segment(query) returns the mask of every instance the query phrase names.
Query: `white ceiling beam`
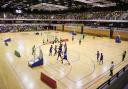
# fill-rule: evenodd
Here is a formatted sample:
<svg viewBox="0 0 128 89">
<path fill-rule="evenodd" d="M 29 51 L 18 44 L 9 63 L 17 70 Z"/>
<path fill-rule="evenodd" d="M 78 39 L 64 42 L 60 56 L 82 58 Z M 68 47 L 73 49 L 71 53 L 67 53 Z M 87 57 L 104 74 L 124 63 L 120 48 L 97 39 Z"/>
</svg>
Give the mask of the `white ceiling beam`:
<svg viewBox="0 0 128 89">
<path fill-rule="evenodd" d="M 90 3 L 103 2 L 107 0 L 73 0 L 76 1 L 81 2 L 89 4 Z"/>
<path fill-rule="evenodd" d="M 45 3 L 41 3 L 39 4 L 33 5 L 29 8 L 33 9 L 37 9 L 42 10 L 40 9 L 47 10 L 56 10 L 63 9 L 61 10 L 65 9 L 68 9 L 68 7 L 59 5 L 51 4 Z"/>
</svg>

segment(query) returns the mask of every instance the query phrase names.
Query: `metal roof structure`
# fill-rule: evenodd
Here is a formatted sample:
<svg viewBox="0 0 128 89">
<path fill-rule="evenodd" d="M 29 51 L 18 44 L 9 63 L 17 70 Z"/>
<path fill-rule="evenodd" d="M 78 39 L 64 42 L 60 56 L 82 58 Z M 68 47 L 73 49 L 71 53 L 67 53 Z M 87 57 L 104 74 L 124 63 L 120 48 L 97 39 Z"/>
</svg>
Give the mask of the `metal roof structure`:
<svg viewBox="0 0 128 89">
<path fill-rule="evenodd" d="M 30 11 L 36 10 L 41 11 L 39 10 L 46 11 L 59 11 L 73 9 L 79 9 L 83 7 L 86 8 L 93 8 L 97 7 L 101 8 L 108 7 L 113 7 L 122 6 L 120 5 L 124 6 L 128 6 L 128 0 L 0 0 L 0 9 L 5 9 L 3 10 L 10 9 L 19 9 L 32 10 Z"/>
</svg>

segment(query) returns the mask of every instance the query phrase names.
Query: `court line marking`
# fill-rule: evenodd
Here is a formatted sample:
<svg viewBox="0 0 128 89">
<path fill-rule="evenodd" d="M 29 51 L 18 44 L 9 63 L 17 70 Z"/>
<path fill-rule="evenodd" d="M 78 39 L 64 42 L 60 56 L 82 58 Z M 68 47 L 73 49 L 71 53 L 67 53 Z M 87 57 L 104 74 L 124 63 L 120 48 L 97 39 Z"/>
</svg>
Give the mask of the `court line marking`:
<svg viewBox="0 0 128 89">
<path fill-rule="evenodd" d="M 97 81 L 100 81 L 101 78 L 103 78 L 104 76 L 107 75 L 108 73 L 107 73 L 110 70 L 109 69 L 103 73 L 96 78 L 91 80 L 89 83 L 85 84 L 83 87 L 85 87 L 85 85 L 88 85 L 88 84 L 93 83 L 87 87 L 86 89 L 92 86 L 92 85 L 94 85 L 94 83 L 96 83 Z M 116 65 L 116 68 L 114 68 L 114 70 L 121 66 L 120 65 L 123 65 L 125 61 L 125 62 L 128 61 L 128 60 L 125 60 L 124 62 L 121 62 L 118 65 Z M 104 75 L 104 74 L 106 74 Z M 102 77 L 100 78 L 100 77 Z M 94 83 L 93 82 L 94 81 Z M 128 58 L 128 57 L 127 57 Z M 98 78 L 99 78 L 99 79 Z"/>
<path fill-rule="evenodd" d="M 75 81 L 70 78 L 67 76 L 65 77 L 67 78 L 73 82 L 74 83 L 75 83 L 86 78 L 88 76 L 89 76 L 94 73 L 95 69 L 95 65 L 94 61 L 89 57 L 86 55 L 89 59 L 91 59 L 91 60 L 93 64 L 93 71 L 90 73 L 86 75 L 85 75 L 78 80 L 75 80 Z M 84 53 L 79 53 L 84 55 L 86 54 Z"/>
<path fill-rule="evenodd" d="M 66 76 L 68 76 L 70 74 L 71 70 L 70 70 L 69 74 L 68 72 Z M 83 79 L 82 77 L 79 81 L 82 79 Z M 94 68 L 93 73 L 95 69 L 95 68 Z M 90 75 L 89 73 L 88 76 Z M 71 80 L 73 81 L 72 78 Z M 95 67 L 95 63 L 94 66 Z M 62 77 L 62 79 L 63 79 L 63 78 Z M 76 82 L 77 82 L 77 81 L 76 80 Z"/>
<path fill-rule="evenodd" d="M 67 85 L 62 82 L 58 79 L 54 77 L 54 79 L 61 83 L 62 85 L 68 89 Z M 53 75 L 46 70 L 44 68 L 43 71 L 44 71 L 48 74 L 53 77 Z M 41 70 L 43 66 L 40 66 Z"/>
<path fill-rule="evenodd" d="M 10 70 L 14 71 L 14 72 L 12 72 L 13 74 L 17 76 L 14 76 L 18 83 L 18 84 L 20 84 L 20 85 L 22 89 L 26 89 L 25 85 L 24 84 L 22 80 L 19 76 L 18 71 L 15 70 L 14 65 L 11 64 L 10 62 L 6 60 L 6 62 L 7 63 Z M 12 49 L 12 52 L 15 49 L 9 48 Z M 10 65 L 12 68 L 9 67 Z M 11 53 L 12 55 L 15 55 Z M 21 81 L 21 82 L 18 82 L 18 81 Z M 5 50 L 6 52 L 7 50 Z M 15 43 L 15 42 L 14 42 Z M 15 73 L 14 72 L 15 72 Z"/>
<path fill-rule="evenodd" d="M 55 66 L 59 63 L 57 62 L 53 64 L 51 63 L 47 65 L 52 69 L 53 69 L 54 65 Z M 64 74 L 66 75 L 62 78 L 60 79 L 62 79 L 69 74 L 70 74 L 72 67 L 72 65 L 69 72 L 66 73 L 68 74 Z M 80 60 L 81 59 L 76 59 L 78 60 L 75 60 L 69 63 L 71 63 L 76 62 Z M 58 72 L 61 72 L 56 69 L 54 69 L 54 70 Z M 45 54 L 48 56 L 46 53 Z M 53 66 L 51 66 L 52 64 Z M 63 64 L 62 66 L 64 66 Z M 48 72 L 48 71 L 47 70 L 47 72 Z"/>
</svg>

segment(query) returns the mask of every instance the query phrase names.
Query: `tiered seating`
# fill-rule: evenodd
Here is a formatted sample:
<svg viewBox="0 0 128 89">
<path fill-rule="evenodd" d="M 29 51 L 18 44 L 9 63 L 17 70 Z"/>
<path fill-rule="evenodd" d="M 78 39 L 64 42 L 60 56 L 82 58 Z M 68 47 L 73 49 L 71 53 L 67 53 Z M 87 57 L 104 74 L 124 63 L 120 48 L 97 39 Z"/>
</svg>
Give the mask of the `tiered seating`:
<svg viewBox="0 0 128 89">
<path fill-rule="evenodd" d="M 9 19 L 7 18 L 22 19 L 95 19 L 110 20 L 128 20 L 128 13 L 125 11 L 111 11 L 113 12 L 109 11 L 99 11 L 95 12 L 89 12 L 75 13 L 58 14 L 31 14 L 25 13 L 22 15 L 14 15 L 10 13 L 6 13 L 6 17 L 5 17 L 5 13 L 4 16 L 1 14 L 0 15 L 1 15 L 0 18 L 5 18 Z"/>
</svg>

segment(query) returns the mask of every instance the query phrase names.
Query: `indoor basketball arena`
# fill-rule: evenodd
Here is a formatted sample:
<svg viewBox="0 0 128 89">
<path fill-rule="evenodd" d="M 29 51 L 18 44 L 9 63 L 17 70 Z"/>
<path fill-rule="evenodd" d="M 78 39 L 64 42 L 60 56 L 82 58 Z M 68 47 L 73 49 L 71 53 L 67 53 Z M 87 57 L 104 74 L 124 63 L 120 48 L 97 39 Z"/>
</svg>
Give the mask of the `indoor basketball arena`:
<svg viewBox="0 0 128 89">
<path fill-rule="evenodd" d="M 128 89 L 128 0 L 0 0 L 0 89 Z"/>
</svg>

